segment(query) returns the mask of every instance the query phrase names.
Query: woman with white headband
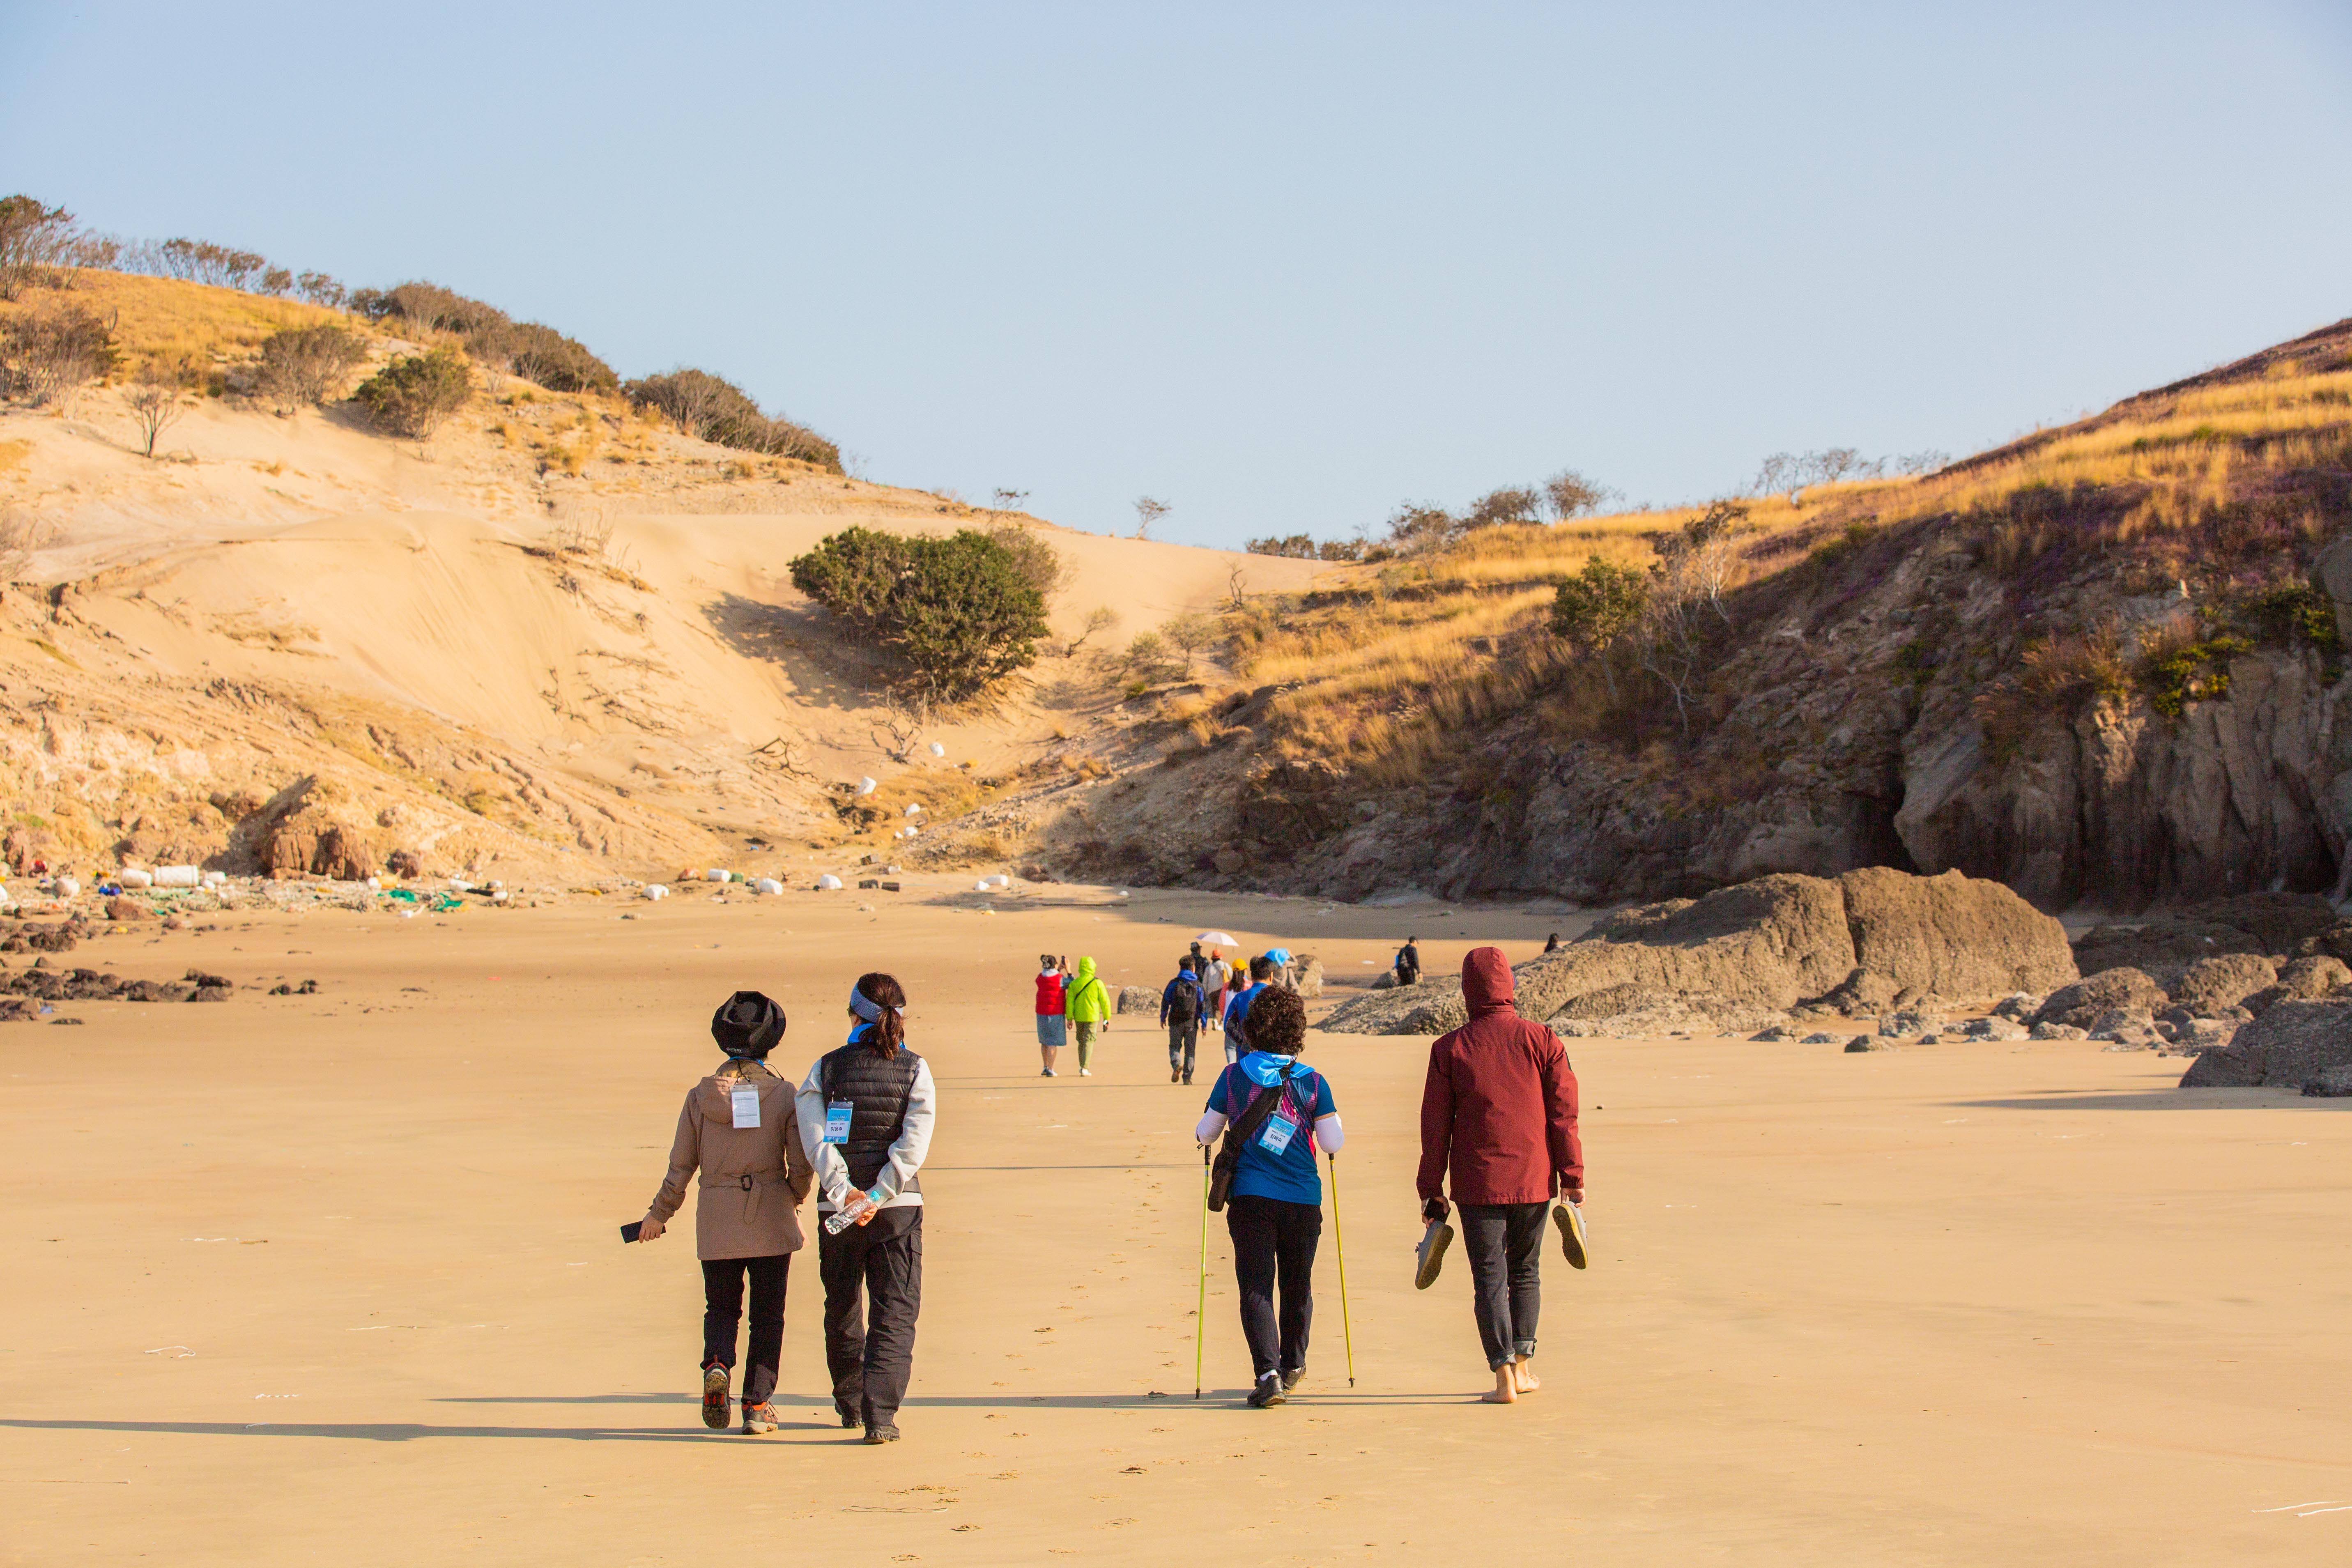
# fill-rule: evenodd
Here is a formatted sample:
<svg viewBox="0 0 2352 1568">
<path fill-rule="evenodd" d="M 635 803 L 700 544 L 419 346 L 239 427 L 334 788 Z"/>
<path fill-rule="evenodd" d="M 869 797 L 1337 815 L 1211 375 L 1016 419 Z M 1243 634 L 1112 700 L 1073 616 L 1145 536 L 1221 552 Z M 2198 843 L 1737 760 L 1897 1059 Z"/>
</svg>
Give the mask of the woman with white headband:
<svg viewBox="0 0 2352 1568">
<path fill-rule="evenodd" d="M 844 1046 L 817 1059 L 801 1084 L 795 1100 L 800 1132 L 820 1194 L 819 1269 L 824 1287 L 826 1352 L 837 1413 L 845 1428 L 864 1425 L 869 1445 L 898 1440 L 896 1417 L 908 1386 L 920 1292 L 923 1200 L 918 1173 L 927 1155 L 935 1119 L 936 1093 L 929 1066 L 905 1047 L 905 993 L 893 975 L 871 972 L 856 982 L 847 1008 L 856 1021 Z"/>
</svg>

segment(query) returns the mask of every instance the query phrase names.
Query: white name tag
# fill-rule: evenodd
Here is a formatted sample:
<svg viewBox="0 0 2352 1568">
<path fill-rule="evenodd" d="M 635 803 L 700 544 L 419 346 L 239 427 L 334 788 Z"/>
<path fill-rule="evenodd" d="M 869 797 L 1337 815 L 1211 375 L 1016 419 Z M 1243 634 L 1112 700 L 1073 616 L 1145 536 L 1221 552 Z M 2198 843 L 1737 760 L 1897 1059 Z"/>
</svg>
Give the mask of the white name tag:
<svg viewBox="0 0 2352 1568">
<path fill-rule="evenodd" d="M 1297 1131 L 1298 1123 L 1291 1119 L 1286 1110 L 1277 1110 L 1266 1122 L 1258 1140 L 1259 1144 L 1270 1153 L 1277 1156 L 1283 1153 Z"/>
<path fill-rule="evenodd" d="M 738 1088 L 731 1091 L 732 1126 L 738 1129 L 755 1129 L 761 1127 L 761 1114 L 758 1089 L 747 1087 Z"/>
<path fill-rule="evenodd" d="M 825 1143 L 835 1145 L 845 1145 L 849 1139 L 855 1108 L 854 1102 L 835 1101 L 827 1104 L 824 1140 Z"/>
</svg>

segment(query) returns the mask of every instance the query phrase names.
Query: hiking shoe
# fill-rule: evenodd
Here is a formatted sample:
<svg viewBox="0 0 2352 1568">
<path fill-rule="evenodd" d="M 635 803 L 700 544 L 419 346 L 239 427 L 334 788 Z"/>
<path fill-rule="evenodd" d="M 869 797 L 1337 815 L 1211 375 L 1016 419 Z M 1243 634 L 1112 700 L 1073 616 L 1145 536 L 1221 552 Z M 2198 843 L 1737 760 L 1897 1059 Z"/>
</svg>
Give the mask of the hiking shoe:
<svg viewBox="0 0 2352 1568">
<path fill-rule="evenodd" d="M 1047 1078 L 1053 1078 L 1057 1077 L 1056 1071 L 1052 1068 L 1043 1068 L 1040 1076 Z"/>
<path fill-rule="evenodd" d="M 1587 1231 L 1580 1205 L 1561 1201 L 1553 1209 L 1553 1218 L 1561 1235 L 1564 1254 L 1570 1266 L 1580 1270 L 1588 1268 Z"/>
<path fill-rule="evenodd" d="M 1091 1068 L 1081 1068 L 1079 1076 L 1092 1076 Z"/>
<path fill-rule="evenodd" d="M 856 1411 L 847 1406 L 837 1405 L 836 1411 L 842 1428 L 855 1428 L 861 1425 L 860 1416 Z"/>
<path fill-rule="evenodd" d="M 764 1401 L 755 1405 L 747 1405 L 743 1411 L 743 1432 L 751 1435 L 760 1435 L 773 1432 L 779 1425 L 779 1417 L 772 1405 Z"/>
<path fill-rule="evenodd" d="M 1426 1289 L 1439 1276 L 1444 1257 L 1454 1235 L 1453 1227 L 1443 1219 L 1428 1221 L 1423 1238 L 1417 1248 L 1414 1281 L 1416 1289 Z"/>
<path fill-rule="evenodd" d="M 1180 1070 L 1171 1067 L 1171 1084 L 1178 1083 L 1180 1077 Z"/>
<path fill-rule="evenodd" d="M 1286 1393 L 1296 1390 L 1303 1381 L 1305 1376 L 1304 1365 L 1283 1372 L 1281 1375 L 1282 1387 Z"/>
<path fill-rule="evenodd" d="M 703 1370 L 702 1415 L 707 1427 L 722 1430 L 729 1426 L 730 1406 L 730 1368 L 713 1363 Z"/>
<path fill-rule="evenodd" d="M 898 1441 L 901 1436 L 895 1425 L 881 1425 L 867 1428 L 863 1442 L 867 1445 L 874 1446 Z"/>
<path fill-rule="evenodd" d="M 1182 1078 L 1182 1083 L 1187 1086 L 1191 1086 L 1193 1081 L 1192 1076 L 1188 1073 Z"/>
<path fill-rule="evenodd" d="M 1266 1408 L 1285 1403 L 1286 1398 L 1281 1376 L 1270 1372 L 1258 1381 L 1247 1400 L 1248 1405 L 1253 1408 Z"/>
</svg>

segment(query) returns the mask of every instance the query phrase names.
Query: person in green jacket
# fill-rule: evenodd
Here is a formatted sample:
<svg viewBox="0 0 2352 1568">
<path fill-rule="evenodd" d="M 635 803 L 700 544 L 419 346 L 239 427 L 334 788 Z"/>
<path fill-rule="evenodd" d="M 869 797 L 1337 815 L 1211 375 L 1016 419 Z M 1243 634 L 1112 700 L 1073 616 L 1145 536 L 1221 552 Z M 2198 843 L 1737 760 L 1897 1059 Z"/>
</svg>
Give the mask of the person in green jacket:
<svg viewBox="0 0 2352 1568">
<path fill-rule="evenodd" d="M 1107 1032 L 1112 1010 L 1107 989 L 1097 975 L 1096 962 L 1091 956 L 1082 956 L 1078 961 L 1076 976 L 1066 994 L 1067 1017 L 1076 1033 L 1080 1076 L 1091 1076 L 1090 1062 L 1092 1049 L 1098 1034 Z"/>
</svg>

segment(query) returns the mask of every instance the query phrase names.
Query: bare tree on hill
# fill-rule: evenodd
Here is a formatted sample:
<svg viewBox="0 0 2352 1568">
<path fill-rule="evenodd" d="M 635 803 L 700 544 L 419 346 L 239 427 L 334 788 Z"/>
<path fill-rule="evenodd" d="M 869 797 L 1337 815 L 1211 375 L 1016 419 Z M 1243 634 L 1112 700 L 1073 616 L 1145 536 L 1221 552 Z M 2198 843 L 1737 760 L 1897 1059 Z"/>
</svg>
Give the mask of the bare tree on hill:
<svg viewBox="0 0 2352 1568">
<path fill-rule="evenodd" d="M 1173 509 L 1170 504 L 1145 495 L 1132 503 L 1139 521 L 1134 539 L 1150 541 L 1151 528 Z"/>
</svg>

